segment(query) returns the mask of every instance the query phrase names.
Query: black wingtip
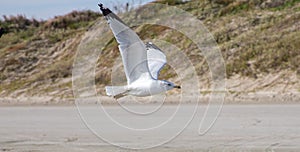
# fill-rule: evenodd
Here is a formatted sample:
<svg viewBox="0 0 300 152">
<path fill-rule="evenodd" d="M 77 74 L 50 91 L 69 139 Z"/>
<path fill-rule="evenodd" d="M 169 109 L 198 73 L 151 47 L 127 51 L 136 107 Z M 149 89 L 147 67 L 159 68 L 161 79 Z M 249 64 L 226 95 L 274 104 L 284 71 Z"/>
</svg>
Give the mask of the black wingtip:
<svg viewBox="0 0 300 152">
<path fill-rule="evenodd" d="M 104 8 L 102 3 L 99 3 L 98 6 L 99 6 L 101 11 L 102 11 L 103 15 L 106 16 L 111 13 L 113 12 L 109 9 L 108 8 Z"/>
<path fill-rule="evenodd" d="M 4 28 L 0 27 L 0 38 L 1 38 L 5 31 L 4 32 Z"/>
</svg>

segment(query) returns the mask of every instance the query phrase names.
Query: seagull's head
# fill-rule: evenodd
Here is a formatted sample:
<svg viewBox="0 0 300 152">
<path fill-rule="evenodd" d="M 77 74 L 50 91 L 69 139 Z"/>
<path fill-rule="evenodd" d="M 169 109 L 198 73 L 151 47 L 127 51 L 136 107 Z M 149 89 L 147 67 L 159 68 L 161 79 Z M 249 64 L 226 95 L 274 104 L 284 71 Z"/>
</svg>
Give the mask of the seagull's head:
<svg viewBox="0 0 300 152">
<path fill-rule="evenodd" d="M 181 89 L 181 87 L 173 84 L 174 83 L 164 80 L 160 82 L 162 87 L 166 90 L 170 90 L 174 88 Z"/>
</svg>

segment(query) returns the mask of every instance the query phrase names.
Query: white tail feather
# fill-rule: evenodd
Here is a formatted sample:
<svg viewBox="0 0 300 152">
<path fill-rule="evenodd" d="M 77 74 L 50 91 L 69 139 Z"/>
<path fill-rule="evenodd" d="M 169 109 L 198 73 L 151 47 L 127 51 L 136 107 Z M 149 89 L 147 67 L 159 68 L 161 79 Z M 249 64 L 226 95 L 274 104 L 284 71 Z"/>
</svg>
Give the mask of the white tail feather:
<svg viewBox="0 0 300 152">
<path fill-rule="evenodd" d="M 105 88 L 106 90 L 106 94 L 109 96 L 114 96 L 122 94 L 126 92 L 127 92 L 127 87 L 125 86 L 106 86 Z"/>
</svg>

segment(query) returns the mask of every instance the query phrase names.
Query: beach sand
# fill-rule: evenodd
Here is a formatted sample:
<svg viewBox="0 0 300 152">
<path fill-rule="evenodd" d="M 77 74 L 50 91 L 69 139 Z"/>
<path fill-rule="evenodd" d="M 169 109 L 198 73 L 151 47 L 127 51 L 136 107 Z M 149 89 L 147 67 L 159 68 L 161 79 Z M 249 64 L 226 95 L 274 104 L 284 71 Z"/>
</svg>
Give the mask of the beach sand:
<svg viewBox="0 0 300 152">
<path fill-rule="evenodd" d="M 300 104 L 278 105 L 274 104 L 262 105 L 256 105 L 224 105 L 224 106 L 216 122 L 210 130 L 205 134 L 201 136 L 197 133 L 200 119 L 203 115 L 196 113 L 196 115 L 182 133 L 177 136 L 172 141 L 154 148 L 142 150 L 143 151 L 271 151 L 300 151 Z M 75 106 L 59 106 L 11 107 L 0 107 L 0 151 L 18 152 L 41 151 L 46 152 L 93 151 L 97 152 L 118 151 L 135 151 L 114 146 L 102 140 L 90 131 L 83 122 Z M 97 119 L 90 127 L 102 130 L 103 137 L 109 137 L 113 144 L 122 145 L 133 147 L 138 143 L 143 143 L 147 145 L 158 142 L 167 136 L 167 132 L 175 132 L 184 124 L 196 105 L 192 104 L 188 105 L 179 105 L 184 109 L 181 116 L 176 116 L 178 123 L 153 133 L 149 136 L 135 138 L 121 130 L 117 130 L 109 123 L 105 123 L 106 115 L 98 115 L 94 112 L 99 110 L 99 105 L 89 106 L 81 106 L 80 109 L 87 121 Z M 150 124 L 142 124 L 144 120 L 138 121 L 128 115 L 124 114 L 124 111 L 117 106 L 104 106 L 105 110 L 117 120 L 128 125 L 135 124 L 136 127 Z M 164 105 L 167 110 L 161 109 L 161 112 L 149 119 L 149 123 L 162 120 L 166 118 L 170 117 L 168 111 L 176 111 L 178 105 Z M 130 105 L 126 107 L 136 110 L 149 111 L 155 106 Z M 205 105 L 200 105 L 198 111 L 201 113 L 205 110 Z"/>
</svg>

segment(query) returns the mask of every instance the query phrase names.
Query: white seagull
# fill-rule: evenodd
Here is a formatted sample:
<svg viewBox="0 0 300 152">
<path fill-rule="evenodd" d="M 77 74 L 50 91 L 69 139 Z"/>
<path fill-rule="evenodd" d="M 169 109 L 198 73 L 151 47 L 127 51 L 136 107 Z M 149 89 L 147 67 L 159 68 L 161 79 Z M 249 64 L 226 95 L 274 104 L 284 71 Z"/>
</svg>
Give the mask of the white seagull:
<svg viewBox="0 0 300 152">
<path fill-rule="evenodd" d="M 110 27 L 119 45 L 120 54 L 121 54 L 124 67 L 125 73 L 127 80 L 127 86 L 105 86 L 107 96 L 112 96 L 116 99 L 129 95 L 141 97 L 149 96 L 160 93 L 165 92 L 174 88 L 180 89 L 182 87 L 177 86 L 170 82 L 165 80 L 158 80 L 158 76 L 160 71 L 166 63 L 166 57 L 162 51 L 156 46 L 150 42 L 145 44 L 142 41 L 135 32 L 128 27 L 124 22 L 109 9 L 103 7 L 103 4 L 98 4 Z"/>
</svg>

